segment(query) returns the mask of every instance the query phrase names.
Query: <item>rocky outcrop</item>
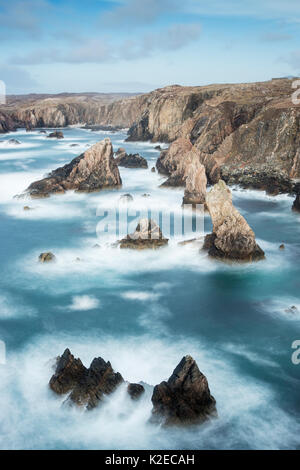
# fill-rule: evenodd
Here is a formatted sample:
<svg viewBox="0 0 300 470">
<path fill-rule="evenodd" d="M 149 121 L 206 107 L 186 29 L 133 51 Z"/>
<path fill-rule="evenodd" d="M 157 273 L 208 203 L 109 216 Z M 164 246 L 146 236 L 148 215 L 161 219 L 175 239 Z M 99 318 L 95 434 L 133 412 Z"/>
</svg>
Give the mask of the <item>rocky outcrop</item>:
<svg viewBox="0 0 300 470">
<path fill-rule="evenodd" d="M 210 190 L 206 197 L 206 204 L 212 220 L 213 226 L 213 234 L 206 236 L 203 248 L 208 250 L 210 256 L 223 259 L 249 261 L 258 260 L 264 258 L 264 251 L 257 245 L 254 233 L 244 218 L 233 205 L 231 192 L 222 179 Z"/>
<path fill-rule="evenodd" d="M 207 180 L 205 168 L 198 160 L 195 160 L 187 166 L 185 173 L 185 190 L 183 200 L 183 204 L 191 204 L 194 208 L 198 205 L 205 205 Z"/>
<path fill-rule="evenodd" d="M 169 176 L 162 186 L 185 186 L 186 174 L 187 168 L 191 163 L 200 162 L 200 155 L 196 148 L 192 144 L 189 139 L 183 138 L 179 138 L 170 145 L 169 149 L 162 151 L 157 161 L 156 166 L 159 173 Z"/>
<path fill-rule="evenodd" d="M 138 400 L 145 391 L 145 388 L 142 386 L 144 385 L 133 383 L 129 383 L 127 389 L 127 391 L 129 395 L 132 400 Z"/>
<path fill-rule="evenodd" d="M 50 252 L 44 252 L 39 255 L 39 261 L 42 263 L 50 262 L 55 261 L 56 258 L 54 254 Z M 24 207 L 24 210 L 29 210 L 31 209 L 27 206 Z M 26 207 L 26 209 L 25 208 Z"/>
<path fill-rule="evenodd" d="M 185 356 L 175 369 L 169 379 L 155 386 L 152 397 L 153 408 L 152 413 L 152 421 L 161 423 L 166 426 L 175 425 L 188 425 L 200 423 L 216 415 L 216 402 L 213 396 L 211 395 L 206 377 L 200 371 L 194 359 L 190 356 Z"/>
<path fill-rule="evenodd" d="M 168 245 L 168 240 L 163 235 L 159 226 L 154 220 L 145 218 L 140 220 L 133 234 L 129 234 L 123 239 L 119 243 L 121 249 L 125 248 L 141 250 L 144 249 L 155 249 Z"/>
<path fill-rule="evenodd" d="M 124 148 L 119 148 L 115 155 L 115 161 L 117 165 L 122 167 L 129 168 L 148 168 L 148 165 L 147 160 L 138 154 L 127 154 Z"/>
<path fill-rule="evenodd" d="M 59 131 L 55 131 L 51 133 L 47 136 L 47 138 L 51 138 L 62 139 L 64 138 L 63 132 Z"/>
<path fill-rule="evenodd" d="M 300 212 L 300 195 L 299 193 L 296 197 L 296 198 L 293 204 L 293 207 L 292 207 L 294 211 Z"/>
<path fill-rule="evenodd" d="M 94 408 L 103 400 L 105 396 L 113 393 L 120 384 L 124 381 L 121 374 L 114 372 L 111 366 L 110 362 L 106 362 L 100 357 L 93 360 L 89 368 L 85 368 L 80 359 L 75 359 L 68 348 L 66 349 L 62 356 L 58 357 L 56 363 L 56 369 L 54 374 L 50 380 L 49 385 L 52 390 L 59 395 L 69 393 L 67 401 L 71 404 L 75 404 L 89 410 Z"/>
<path fill-rule="evenodd" d="M 91 147 L 78 157 L 74 159 L 68 164 L 53 171 L 45 178 L 31 184 L 27 190 L 26 193 L 35 198 L 47 197 L 52 194 L 61 194 L 68 190 L 72 190 L 86 192 L 98 191 L 106 188 L 119 187 L 122 183 L 118 168 L 113 157 L 113 148 L 110 139 L 106 138 Z"/>
</svg>

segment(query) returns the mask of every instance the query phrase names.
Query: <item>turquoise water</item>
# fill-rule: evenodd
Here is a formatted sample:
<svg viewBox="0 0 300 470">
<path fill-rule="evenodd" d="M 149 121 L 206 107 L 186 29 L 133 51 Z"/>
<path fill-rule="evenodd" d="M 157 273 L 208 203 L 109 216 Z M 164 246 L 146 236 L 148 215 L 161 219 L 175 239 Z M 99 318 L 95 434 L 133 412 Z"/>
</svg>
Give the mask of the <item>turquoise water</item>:
<svg viewBox="0 0 300 470">
<path fill-rule="evenodd" d="M 151 143 L 125 143 L 125 133 L 96 133 L 76 128 L 64 130 L 65 140 L 51 141 L 37 131 L 28 134 L 23 130 L 0 137 L 0 238 L 1 269 L 0 286 L 0 338 L 6 344 L 6 363 L 0 366 L 0 448 L 21 449 L 138 449 L 142 448 L 195 449 L 255 449 L 300 448 L 300 367 L 291 363 L 292 342 L 300 338 L 300 216 L 291 211 L 292 199 L 288 196 L 270 197 L 259 191 L 233 190 L 234 203 L 254 229 L 259 243 L 266 252 L 266 260 L 252 265 L 231 265 L 212 261 L 194 245 L 179 246 L 180 236 L 171 238 L 168 248 L 155 252 L 130 252 L 111 247 L 115 235 L 96 233 L 100 212 L 114 208 L 121 194 L 130 193 L 134 198 L 133 209 L 142 209 L 146 202 L 153 211 L 180 213 L 183 189 L 159 189 L 163 178 L 150 170 L 159 154 Z M 103 356 L 128 380 L 145 382 L 154 385 L 167 378 L 184 354 L 192 354 L 209 381 L 211 392 L 216 398 L 219 418 L 205 425 L 187 430 L 163 430 L 147 423 L 151 411 L 150 390 L 137 405 L 131 403 L 122 387 L 100 408 L 88 414 L 61 407 L 63 399 L 53 396 L 47 385 L 52 372 L 53 359 L 67 347 L 87 365 L 96 356 Z M 149 160 L 149 170 L 120 169 L 123 189 L 91 194 L 68 194 L 43 200 L 21 200 L 12 198 L 50 170 L 67 162 L 107 135 L 111 138 L 115 149 L 123 145 L 129 152 L 139 152 Z M 58 258 L 54 265 L 40 265 L 36 259 L 42 251 L 52 251 Z M 207 233 L 211 228 L 209 218 L 205 216 L 204 228 Z M 11 145 L 6 142 L 13 137 L 22 145 Z M 285 311 L 293 305 L 298 309 L 294 314 Z M 283 252 L 277 249 L 282 242 L 287 246 Z M 23 205 L 29 205 L 33 210 L 23 211 Z"/>
</svg>

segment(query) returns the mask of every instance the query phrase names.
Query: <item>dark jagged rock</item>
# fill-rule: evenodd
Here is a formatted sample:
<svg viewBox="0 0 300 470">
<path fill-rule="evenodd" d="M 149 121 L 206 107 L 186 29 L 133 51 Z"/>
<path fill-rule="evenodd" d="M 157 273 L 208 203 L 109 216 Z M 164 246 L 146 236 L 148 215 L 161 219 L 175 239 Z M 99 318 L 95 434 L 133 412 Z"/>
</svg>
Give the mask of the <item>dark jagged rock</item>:
<svg viewBox="0 0 300 470">
<path fill-rule="evenodd" d="M 51 133 L 46 137 L 48 138 L 52 138 L 63 139 L 64 137 L 63 132 L 59 131 L 55 131 Z"/>
<path fill-rule="evenodd" d="M 203 422 L 211 417 L 216 416 L 216 402 L 210 392 L 206 377 L 201 373 L 194 359 L 190 356 L 185 356 L 174 370 L 167 382 L 163 382 L 155 386 L 152 397 L 153 408 L 151 421 L 160 423 L 166 426 L 173 425 L 189 425 Z"/>
<path fill-rule="evenodd" d="M 138 154 L 127 154 L 124 148 L 119 148 L 115 156 L 115 161 L 118 166 L 129 168 L 148 168 L 148 164 L 146 159 L 142 157 Z"/>
<path fill-rule="evenodd" d="M 279 249 L 283 251 L 285 249 L 285 245 L 283 244 L 282 243 L 279 247 Z"/>
<path fill-rule="evenodd" d="M 89 410 L 94 408 L 103 400 L 105 396 L 110 394 L 115 391 L 118 386 L 124 381 L 121 374 L 114 372 L 110 363 L 105 361 L 100 357 L 94 359 L 88 369 L 83 365 L 80 359 L 75 359 L 67 348 L 63 355 L 57 359 L 56 370 L 49 383 L 51 389 L 58 394 L 63 394 L 71 392 L 67 400 L 68 403 L 84 407 Z"/>
<path fill-rule="evenodd" d="M 20 145 L 21 143 L 21 142 L 15 139 L 11 139 L 7 142 L 11 145 Z"/>
<path fill-rule="evenodd" d="M 133 383 L 129 383 L 127 389 L 128 394 L 130 395 L 131 399 L 136 400 L 140 398 L 140 397 L 145 391 L 144 387 L 140 384 Z"/>
<path fill-rule="evenodd" d="M 264 258 L 264 252 L 256 242 L 254 233 L 244 218 L 235 208 L 232 203 L 232 196 L 230 191 L 224 181 L 220 180 L 211 190 L 206 197 L 206 204 L 212 220 L 213 226 L 213 233 L 206 236 L 203 248 L 207 250 L 210 256 L 222 259 L 249 261 L 259 260 Z"/>
<path fill-rule="evenodd" d="M 125 238 L 120 241 L 120 248 L 127 248 L 140 250 L 145 249 L 155 249 L 159 248 L 168 244 L 168 240 L 163 236 L 159 226 L 154 220 L 150 219 L 141 219 L 136 227 L 136 231 L 132 234 L 128 234 Z"/>
<path fill-rule="evenodd" d="M 56 361 L 56 369 L 54 374 L 51 378 L 49 384 L 50 388 L 57 394 L 65 394 L 71 391 L 75 386 L 79 382 L 86 372 L 86 369 L 82 363 L 80 359 L 75 359 L 68 348 L 63 352 L 63 355 L 58 357 Z"/>
<path fill-rule="evenodd" d="M 68 164 L 55 170 L 43 179 L 32 183 L 25 192 L 34 198 L 40 198 L 47 197 L 51 194 L 62 194 L 69 190 L 88 192 L 100 191 L 102 189 L 121 186 L 122 182 L 120 176 L 118 168 L 113 157 L 113 149 L 110 139 L 106 138 L 91 147 L 78 157 L 74 159 Z"/>
<path fill-rule="evenodd" d="M 296 198 L 293 204 L 293 207 L 292 207 L 294 211 L 300 212 L 300 195 L 299 193 L 296 197 Z"/>
<path fill-rule="evenodd" d="M 42 262 L 42 263 L 55 261 L 56 258 L 54 254 L 50 252 L 44 252 L 46 253 L 41 253 L 39 256 L 39 261 Z"/>
<path fill-rule="evenodd" d="M 162 149 L 160 145 L 158 145 L 153 148 L 156 150 L 161 151 Z"/>
</svg>

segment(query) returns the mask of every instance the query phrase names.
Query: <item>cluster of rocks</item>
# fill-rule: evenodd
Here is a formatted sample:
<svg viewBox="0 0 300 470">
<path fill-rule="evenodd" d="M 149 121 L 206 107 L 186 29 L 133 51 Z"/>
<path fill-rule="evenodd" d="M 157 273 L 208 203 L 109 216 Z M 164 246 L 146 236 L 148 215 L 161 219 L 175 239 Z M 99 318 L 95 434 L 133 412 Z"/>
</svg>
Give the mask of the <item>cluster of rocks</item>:
<svg viewBox="0 0 300 470">
<path fill-rule="evenodd" d="M 200 371 L 194 359 L 189 356 L 185 356 L 174 370 L 168 381 L 155 386 L 153 392 L 151 400 L 153 405 L 151 421 L 165 426 L 176 425 L 188 425 L 200 423 L 217 415 L 216 410 L 216 401 L 211 395 L 206 377 Z M 78 406 L 90 411 L 98 406 L 122 384 L 127 384 L 127 392 L 131 399 L 135 401 L 139 400 L 146 390 L 141 383 L 126 383 L 120 373 L 114 371 L 110 363 L 99 357 L 94 359 L 89 368 L 85 367 L 80 359 L 75 358 L 67 348 L 62 355 L 56 358 L 55 371 L 49 382 L 50 389 L 58 395 L 64 395 L 68 394 L 65 403 Z"/>
<path fill-rule="evenodd" d="M 50 196 L 52 194 L 62 194 L 69 190 L 74 190 L 80 192 L 92 192 L 107 188 L 113 188 L 120 187 L 122 183 L 118 168 L 113 156 L 113 148 L 110 139 L 106 138 L 92 146 L 82 154 L 74 159 L 69 163 L 51 172 L 47 177 L 33 183 L 28 188 L 25 193 L 34 198 L 41 198 Z"/>
<path fill-rule="evenodd" d="M 127 154 L 124 148 L 119 148 L 116 153 L 115 156 L 115 161 L 117 165 L 122 167 L 129 168 L 141 168 L 145 169 L 148 168 L 148 164 L 146 159 L 138 154 Z"/>
</svg>

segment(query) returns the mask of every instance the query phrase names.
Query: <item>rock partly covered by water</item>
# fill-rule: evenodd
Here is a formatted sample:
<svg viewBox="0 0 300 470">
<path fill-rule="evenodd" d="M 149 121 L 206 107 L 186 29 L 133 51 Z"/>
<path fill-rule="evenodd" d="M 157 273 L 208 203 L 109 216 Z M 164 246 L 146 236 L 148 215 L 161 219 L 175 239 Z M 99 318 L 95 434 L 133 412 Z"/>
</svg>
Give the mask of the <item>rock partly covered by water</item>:
<svg viewBox="0 0 300 470">
<path fill-rule="evenodd" d="M 187 166 L 185 173 L 185 183 L 186 185 L 183 200 L 183 204 L 192 204 L 194 207 L 198 204 L 205 204 L 206 196 L 207 179 L 206 174 L 205 167 L 196 159 Z"/>
<path fill-rule="evenodd" d="M 296 197 L 296 198 L 293 204 L 293 210 L 300 212 L 300 195 L 299 193 Z"/>
<path fill-rule="evenodd" d="M 110 139 L 106 138 L 92 146 L 82 154 L 74 159 L 68 164 L 53 171 L 45 178 L 35 182 L 30 185 L 26 192 L 32 197 L 40 198 L 47 197 L 51 194 L 59 194 L 69 190 L 88 192 L 98 191 L 105 188 L 115 187 L 119 187 L 122 183 L 118 168 L 113 157 L 113 148 Z"/>
<path fill-rule="evenodd" d="M 64 137 L 63 132 L 59 131 L 55 131 L 51 133 L 46 137 L 48 138 L 52 138 L 63 139 Z"/>
<path fill-rule="evenodd" d="M 44 252 L 39 255 L 39 261 L 43 263 L 54 261 L 55 261 L 56 257 L 55 256 L 52 252 Z M 23 208 L 26 210 L 30 210 L 30 208 L 27 209 Z M 24 206 L 27 207 L 29 206 Z"/>
<path fill-rule="evenodd" d="M 148 165 L 147 160 L 138 154 L 127 154 L 124 148 L 119 148 L 115 156 L 115 161 L 117 164 L 119 166 L 127 168 L 148 168 Z"/>
<path fill-rule="evenodd" d="M 235 260 L 243 260 L 247 261 L 258 260 L 264 258 L 264 252 L 256 242 L 254 233 L 244 218 L 233 205 L 232 200 L 232 195 L 229 189 L 223 180 L 220 180 L 211 190 L 206 197 L 206 202 L 213 224 L 213 234 L 205 236 L 204 249 L 208 249 L 209 254 L 214 257 Z"/>
<path fill-rule="evenodd" d="M 105 396 L 114 392 L 119 385 L 124 382 L 121 374 L 113 370 L 111 364 L 100 357 L 93 360 L 89 368 L 85 368 L 80 359 L 75 359 L 68 348 L 61 356 L 57 358 L 56 369 L 54 374 L 51 378 L 49 384 L 50 388 L 57 394 L 62 394 L 71 393 L 68 397 L 68 402 L 90 409 L 94 408 L 102 401 Z"/>
<path fill-rule="evenodd" d="M 138 400 L 145 391 L 145 389 L 143 385 L 134 383 L 129 383 L 127 389 L 127 391 L 132 400 Z"/>
<path fill-rule="evenodd" d="M 151 421 L 155 422 L 159 422 L 165 425 L 186 425 L 200 423 L 216 415 L 216 402 L 210 391 L 206 377 L 200 371 L 194 359 L 190 356 L 185 356 L 175 369 L 169 379 L 155 386 L 152 397 L 153 408 Z"/>
<path fill-rule="evenodd" d="M 125 238 L 120 241 L 120 248 L 128 248 L 141 250 L 142 249 L 155 249 L 159 248 L 168 244 L 168 239 L 164 237 L 158 224 L 154 220 L 145 218 L 140 220 L 133 234 L 128 234 Z"/>
</svg>

